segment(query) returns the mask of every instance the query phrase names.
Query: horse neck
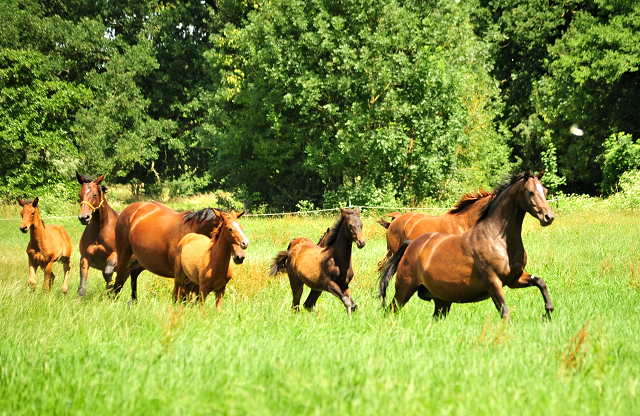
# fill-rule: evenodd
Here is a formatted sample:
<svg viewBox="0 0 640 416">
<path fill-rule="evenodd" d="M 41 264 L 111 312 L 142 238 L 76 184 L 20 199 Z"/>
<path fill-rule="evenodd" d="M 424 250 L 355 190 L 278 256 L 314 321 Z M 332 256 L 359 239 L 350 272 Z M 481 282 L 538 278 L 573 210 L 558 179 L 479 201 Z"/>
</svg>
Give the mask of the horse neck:
<svg viewBox="0 0 640 416">
<path fill-rule="evenodd" d="M 107 222 L 109 218 L 109 212 L 113 210 L 109 205 L 101 190 L 101 196 L 98 209 L 92 213 L 92 219 L 96 218 L 96 221 L 91 221 L 90 226 L 92 222 L 99 225 L 98 229 L 102 229 Z"/>
<path fill-rule="evenodd" d="M 348 238 L 346 230 L 346 220 L 344 220 L 340 227 L 340 228 L 334 242 L 330 248 L 332 252 L 332 256 L 336 259 L 336 264 L 339 266 L 344 266 L 349 264 L 351 259 L 352 249 L 353 242 Z"/>
<path fill-rule="evenodd" d="M 230 261 L 231 253 L 231 247 L 233 243 L 229 233 L 224 230 L 221 230 L 216 242 L 210 246 L 209 250 L 210 258 L 209 257 L 210 264 L 218 265 L 217 271 L 223 271 L 225 274 Z"/>
<path fill-rule="evenodd" d="M 521 241 L 521 237 L 522 225 L 526 212 L 520 208 L 517 198 L 521 191 L 522 186 L 522 182 L 518 182 L 505 190 L 494 201 L 486 218 L 479 224 L 483 228 L 488 227 L 497 231 L 500 238 L 510 242 L 515 241 Z"/>
<path fill-rule="evenodd" d="M 187 234 L 191 232 L 204 235 L 210 235 L 213 231 L 216 225 L 213 221 L 200 221 L 195 219 L 183 224 Z"/>
<path fill-rule="evenodd" d="M 33 224 L 30 228 L 30 239 L 37 250 L 38 251 L 43 251 L 47 243 L 46 238 L 46 232 L 45 227 L 42 221 L 38 210 L 36 208 L 35 212 Z"/>
</svg>

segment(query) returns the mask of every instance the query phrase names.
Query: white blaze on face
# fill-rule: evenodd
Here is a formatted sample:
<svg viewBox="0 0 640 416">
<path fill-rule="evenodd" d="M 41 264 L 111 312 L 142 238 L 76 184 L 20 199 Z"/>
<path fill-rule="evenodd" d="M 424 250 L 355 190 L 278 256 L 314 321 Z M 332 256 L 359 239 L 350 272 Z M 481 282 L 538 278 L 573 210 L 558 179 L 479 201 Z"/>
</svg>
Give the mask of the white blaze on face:
<svg viewBox="0 0 640 416">
<path fill-rule="evenodd" d="M 536 183 L 536 188 L 543 198 L 545 198 L 544 191 L 544 190 L 541 184 L 540 183 Z"/>
<path fill-rule="evenodd" d="M 249 242 L 247 238 L 240 227 L 238 222 L 237 224 L 234 220 L 233 225 L 237 230 L 240 234 L 246 246 Z"/>
</svg>

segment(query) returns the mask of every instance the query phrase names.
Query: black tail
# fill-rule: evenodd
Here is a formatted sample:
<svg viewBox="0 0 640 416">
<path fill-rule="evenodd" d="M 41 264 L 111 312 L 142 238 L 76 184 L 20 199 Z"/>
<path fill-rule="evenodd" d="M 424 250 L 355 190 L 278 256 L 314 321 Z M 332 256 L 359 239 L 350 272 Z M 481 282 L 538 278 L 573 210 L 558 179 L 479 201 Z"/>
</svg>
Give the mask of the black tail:
<svg viewBox="0 0 640 416">
<path fill-rule="evenodd" d="M 275 276 L 277 273 L 284 272 L 286 268 L 286 262 L 290 253 L 287 251 L 280 251 L 274 259 L 274 261 L 271 267 L 269 272 L 269 276 Z"/>
<path fill-rule="evenodd" d="M 381 218 L 382 219 L 375 221 L 386 229 L 388 229 L 390 227 L 391 223 L 386 221 L 385 220 Z"/>
<path fill-rule="evenodd" d="M 408 240 L 402 244 L 396 252 L 388 261 L 386 266 L 380 275 L 379 295 L 382 299 L 382 304 L 384 308 L 386 301 L 386 292 L 390 281 L 394 274 L 396 273 L 398 265 L 404 254 L 407 248 L 412 241 L 413 240 Z"/>
</svg>

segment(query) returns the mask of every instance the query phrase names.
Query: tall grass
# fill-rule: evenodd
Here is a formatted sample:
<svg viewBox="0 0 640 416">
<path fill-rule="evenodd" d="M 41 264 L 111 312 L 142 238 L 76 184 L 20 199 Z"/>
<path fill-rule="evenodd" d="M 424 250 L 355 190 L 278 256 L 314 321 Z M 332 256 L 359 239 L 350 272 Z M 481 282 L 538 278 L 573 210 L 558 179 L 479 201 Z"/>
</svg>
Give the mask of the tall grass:
<svg viewBox="0 0 640 416">
<path fill-rule="evenodd" d="M 75 293 L 79 279 L 77 249 L 73 253 L 69 295 L 61 294 L 59 277 L 49 294 L 41 292 L 42 272 L 38 271 L 38 290 L 30 290 L 27 283 L 27 235 L 20 234 L 17 221 L 0 221 L 0 415 L 41 414 L 62 415 L 241 414 L 264 415 L 301 414 L 488 414 L 495 415 L 640 414 L 640 290 L 638 284 L 640 214 L 632 212 L 589 209 L 560 210 L 554 224 L 543 229 L 530 217 L 525 221 L 523 235 L 528 255 L 528 271 L 546 280 L 555 308 L 552 322 L 543 322 L 544 304 L 538 289 L 505 290 L 512 321 L 506 326 L 490 301 L 454 306 L 446 320 L 432 320 L 433 305 L 414 297 L 399 314 L 382 314 L 374 291 L 377 284 L 376 264 L 386 251 L 383 229 L 374 222 L 373 213 L 364 218 L 367 247 L 354 251 L 355 278 L 351 289 L 360 309 L 349 319 L 340 301 L 325 292 L 319 300 L 317 313 L 291 313 L 291 295 L 286 274 L 271 278 L 266 273 L 272 257 L 296 236 L 318 239 L 334 219 L 333 215 L 275 218 L 244 218 L 240 220 L 250 241 L 245 263 L 235 267 L 235 275 L 228 287 L 221 314 L 216 312 L 213 298 L 204 305 L 174 305 L 171 299 L 172 281 L 144 273 L 139 280 L 139 302 L 127 308 L 128 284 L 117 301 L 105 296 L 101 273 L 92 269 L 85 301 L 78 303 Z M 83 229 L 75 217 L 48 221 L 66 226 L 76 247 Z M 61 278 L 61 265 L 53 268 Z"/>
</svg>

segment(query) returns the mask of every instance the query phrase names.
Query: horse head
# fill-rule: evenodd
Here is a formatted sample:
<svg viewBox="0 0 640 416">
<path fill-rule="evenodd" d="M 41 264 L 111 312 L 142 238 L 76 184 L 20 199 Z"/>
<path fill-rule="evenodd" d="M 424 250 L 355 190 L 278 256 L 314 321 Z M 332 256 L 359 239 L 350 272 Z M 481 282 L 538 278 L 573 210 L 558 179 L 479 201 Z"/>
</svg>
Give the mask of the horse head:
<svg viewBox="0 0 640 416">
<path fill-rule="evenodd" d="M 214 209 L 215 215 L 222 219 L 221 228 L 221 234 L 227 234 L 228 241 L 231 241 L 232 249 L 232 256 L 234 263 L 241 264 L 245 257 L 244 249 L 248 248 L 249 241 L 245 235 L 238 221 L 238 220 L 245 212 L 237 213 L 234 209 L 230 212 L 226 212 Z"/>
<path fill-rule="evenodd" d="M 547 193 L 547 189 L 541 184 L 540 180 L 544 173 L 544 169 L 535 176 L 528 171 L 525 173 L 522 188 L 518 202 L 521 208 L 539 220 L 541 226 L 547 226 L 551 224 L 556 217 L 550 206 L 546 197 Z"/>
<path fill-rule="evenodd" d="M 79 196 L 81 207 L 78 217 L 81 224 L 88 225 L 91 220 L 92 214 L 100 208 L 104 203 L 104 193 L 106 187 L 99 185 L 104 178 L 104 174 L 94 179 L 81 175 L 76 171 L 76 176 L 78 181 L 82 187 L 79 192 Z"/>
<path fill-rule="evenodd" d="M 37 196 L 33 201 L 23 201 L 22 199 L 18 199 L 18 203 L 22 206 L 21 214 L 22 220 L 20 227 L 20 232 L 27 233 L 30 228 L 35 224 L 36 219 L 36 215 L 38 212 L 37 208 L 39 200 Z"/>
<path fill-rule="evenodd" d="M 364 247 L 366 243 L 363 232 L 363 224 L 360 218 L 360 208 L 356 207 L 355 209 L 347 209 L 339 208 L 343 219 L 343 223 L 346 228 L 346 230 L 349 240 L 356 243 L 357 247 L 360 249 Z"/>
</svg>

